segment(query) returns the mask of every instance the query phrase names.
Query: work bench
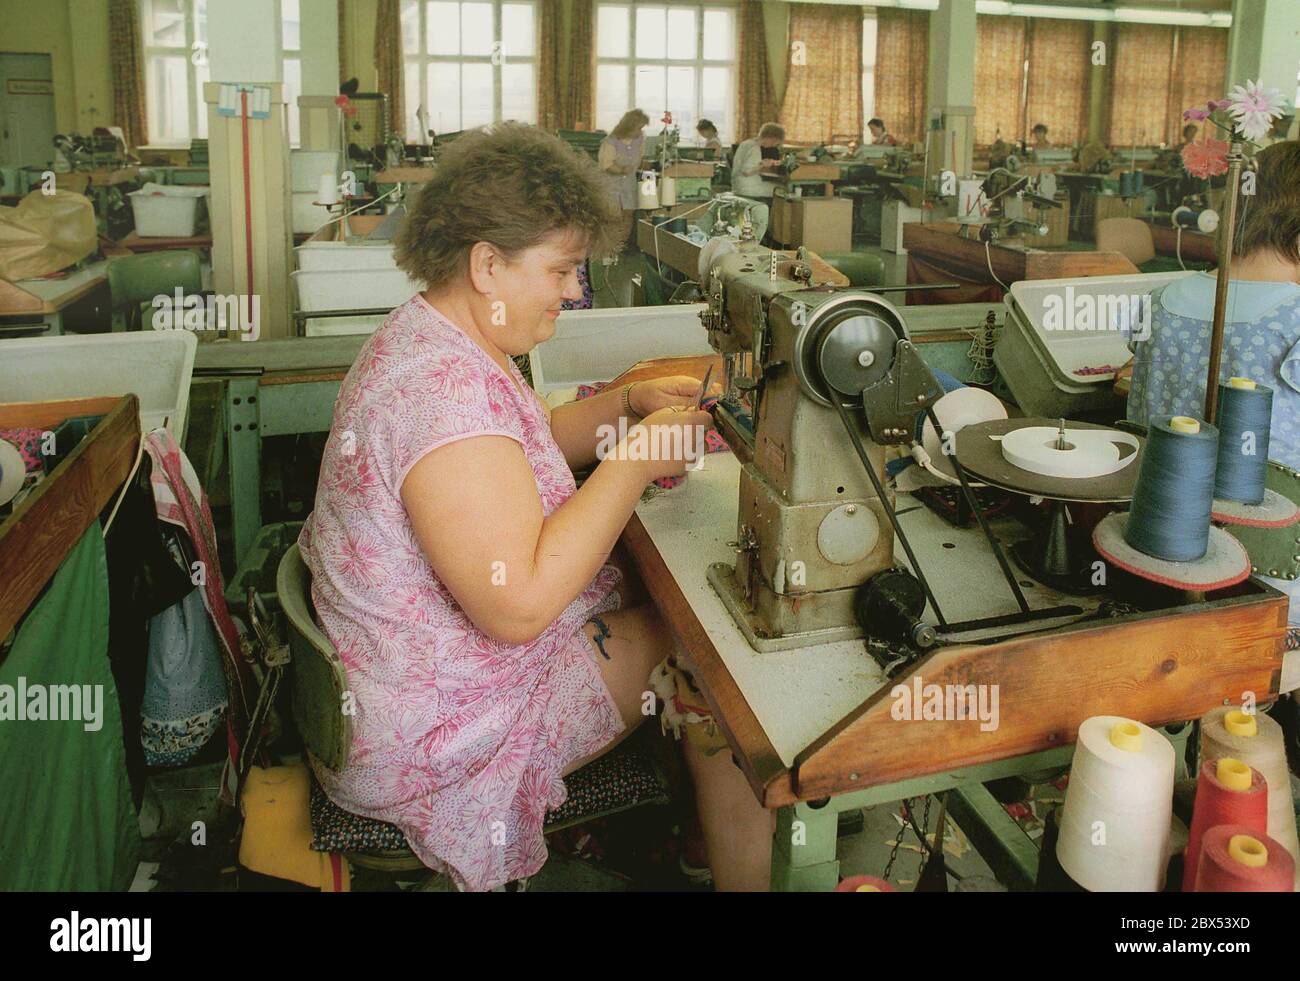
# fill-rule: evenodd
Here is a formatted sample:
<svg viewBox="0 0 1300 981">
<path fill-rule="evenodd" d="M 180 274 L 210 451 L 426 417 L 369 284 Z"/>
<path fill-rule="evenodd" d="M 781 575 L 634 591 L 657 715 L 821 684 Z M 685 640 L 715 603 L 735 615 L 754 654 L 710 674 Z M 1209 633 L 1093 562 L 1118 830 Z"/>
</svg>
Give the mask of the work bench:
<svg viewBox="0 0 1300 981">
<path fill-rule="evenodd" d="M 781 890 L 832 890 L 838 881 L 837 814 L 868 806 L 951 790 L 948 809 L 1001 879 L 1013 888 L 1033 888 L 1039 851 L 984 784 L 1009 775 L 1039 781 L 1069 765 L 1079 724 L 1092 715 L 1115 713 L 1167 729 L 1182 759 L 1190 721 L 1250 690 L 1264 703 L 1277 696 L 1287 607 L 1285 596 L 1252 582 L 1195 605 L 1101 619 L 1041 620 L 1038 633 L 937 647 L 888 680 L 861 640 L 821 644 L 784 652 L 758 653 L 752 649 L 706 579 L 709 564 L 734 562 L 740 464 L 730 453 L 717 453 L 680 486 L 641 503 L 621 538 L 652 599 L 690 660 L 695 677 L 759 802 L 778 812 L 771 884 Z M 895 506 L 922 563 L 930 562 L 931 584 L 951 621 L 996 614 L 1011 601 L 990 550 L 979 529 L 956 529 L 903 494 Z M 997 685 L 1000 717 L 997 728 L 984 732 L 979 721 L 901 721 L 891 715 L 895 685 L 910 687 L 920 684 Z M 1094 613 L 1099 601 L 1067 597 L 1026 578 L 1020 582 L 1033 609 L 1073 602 Z M 668 371 L 694 373 L 680 362 L 670 367 L 640 366 L 615 383 Z M 1018 526 L 1009 522 L 997 533 L 1011 535 Z M 932 575 L 939 556 L 943 575 Z"/>
</svg>

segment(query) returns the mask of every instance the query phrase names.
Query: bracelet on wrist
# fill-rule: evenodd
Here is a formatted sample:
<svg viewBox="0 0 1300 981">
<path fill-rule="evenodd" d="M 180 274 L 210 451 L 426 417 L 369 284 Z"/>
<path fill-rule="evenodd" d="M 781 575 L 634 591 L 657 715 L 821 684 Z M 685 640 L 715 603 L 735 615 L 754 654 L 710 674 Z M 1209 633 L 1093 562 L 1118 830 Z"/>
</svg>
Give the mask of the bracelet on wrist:
<svg viewBox="0 0 1300 981">
<path fill-rule="evenodd" d="M 621 398 L 621 406 L 624 415 L 639 420 L 643 417 L 633 409 L 630 400 L 630 393 L 635 383 L 629 383 L 623 387 Z"/>
</svg>

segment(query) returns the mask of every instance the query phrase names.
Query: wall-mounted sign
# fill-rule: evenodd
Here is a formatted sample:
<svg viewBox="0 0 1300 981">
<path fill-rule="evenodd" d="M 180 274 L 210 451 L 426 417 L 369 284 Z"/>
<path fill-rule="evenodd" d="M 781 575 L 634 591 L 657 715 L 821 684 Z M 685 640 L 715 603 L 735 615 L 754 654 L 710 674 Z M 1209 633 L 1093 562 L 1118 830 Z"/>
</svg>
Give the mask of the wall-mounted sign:
<svg viewBox="0 0 1300 981">
<path fill-rule="evenodd" d="M 53 95 L 53 84 L 51 80 L 28 79 L 7 79 L 7 93 L 11 95 Z"/>
</svg>

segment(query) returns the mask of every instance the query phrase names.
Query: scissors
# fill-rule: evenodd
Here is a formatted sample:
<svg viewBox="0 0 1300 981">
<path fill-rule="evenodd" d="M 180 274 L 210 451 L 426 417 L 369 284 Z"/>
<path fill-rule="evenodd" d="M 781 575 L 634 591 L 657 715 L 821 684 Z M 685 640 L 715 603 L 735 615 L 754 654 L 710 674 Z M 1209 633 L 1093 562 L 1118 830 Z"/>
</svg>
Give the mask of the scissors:
<svg viewBox="0 0 1300 981">
<path fill-rule="evenodd" d="M 699 394 L 696 401 L 696 410 L 701 409 L 703 400 L 706 396 L 714 366 L 711 362 L 702 383 Z"/>
</svg>

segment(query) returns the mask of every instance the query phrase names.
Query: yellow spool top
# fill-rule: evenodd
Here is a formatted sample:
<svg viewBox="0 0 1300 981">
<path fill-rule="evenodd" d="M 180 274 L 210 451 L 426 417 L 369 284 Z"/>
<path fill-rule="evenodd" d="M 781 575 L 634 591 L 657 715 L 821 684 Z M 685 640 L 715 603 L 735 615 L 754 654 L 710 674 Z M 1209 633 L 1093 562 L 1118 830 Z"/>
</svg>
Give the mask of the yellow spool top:
<svg viewBox="0 0 1300 981">
<path fill-rule="evenodd" d="M 1224 758 L 1217 761 L 1216 776 L 1219 782 L 1229 790 L 1238 791 L 1248 791 L 1252 784 L 1251 768 L 1240 760 L 1229 758 Z"/>
<path fill-rule="evenodd" d="M 1137 723 L 1129 721 L 1121 721 L 1112 726 L 1109 735 L 1110 742 L 1118 748 L 1127 752 L 1140 752 L 1142 745 L 1142 732 Z"/>
<path fill-rule="evenodd" d="M 1254 390 L 1258 386 L 1254 380 L 1247 378 L 1234 376 L 1229 379 L 1227 383 L 1228 386 L 1237 389 Z"/>
<path fill-rule="evenodd" d="M 1257 839 L 1248 835 L 1234 835 L 1229 839 L 1228 850 L 1229 857 L 1240 864 L 1250 868 L 1261 868 L 1266 866 L 1268 861 L 1268 854 L 1265 845 Z"/>
<path fill-rule="evenodd" d="M 1200 432 L 1200 422 L 1192 417 L 1182 416 L 1175 416 L 1170 419 L 1170 428 L 1176 432 L 1190 434 L 1196 434 Z"/>
<path fill-rule="evenodd" d="M 1253 715 L 1244 712 L 1240 710 L 1234 710 L 1225 714 L 1223 721 L 1225 730 L 1232 735 L 1247 737 L 1255 737 L 1258 732 L 1257 722 Z"/>
<path fill-rule="evenodd" d="M 870 884 L 864 884 L 856 887 L 855 892 L 881 892 L 882 890 L 877 886 Z"/>
</svg>

